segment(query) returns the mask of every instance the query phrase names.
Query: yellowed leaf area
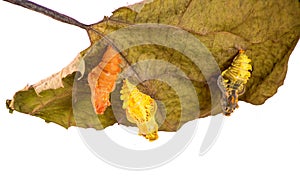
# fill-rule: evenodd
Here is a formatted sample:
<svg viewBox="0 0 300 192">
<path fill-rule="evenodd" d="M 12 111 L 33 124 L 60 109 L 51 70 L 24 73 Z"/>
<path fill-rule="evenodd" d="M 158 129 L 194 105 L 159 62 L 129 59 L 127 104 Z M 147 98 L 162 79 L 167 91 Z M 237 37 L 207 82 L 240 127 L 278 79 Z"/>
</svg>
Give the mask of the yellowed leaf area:
<svg viewBox="0 0 300 192">
<path fill-rule="evenodd" d="M 81 72 L 82 75 L 85 69 L 84 70 L 84 66 L 85 66 L 83 62 L 84 62 L 82 58 L 82 53 L 79 53 L 72 62 L 61 70 L 61 71 L 56 73 L 45 79 L 44 79 L 33 85 L 32 85 L 36 93 L 39 94 L 43 91 L 51 89 L 57 89 L 63 87 L 63 78 L 73 73 L 78 71 Z"/>
<path fill-rule="evenodd" d="M 124 80 L 123 86 L 121 92 L 121 100 L 123 100 L 123 109 L 125 109 L 127 118 L 130 122 L 135 123 L 139 129 L 139 134 L 144 136 L 144 137 L 150 141 L 155 141 L 158 137 L 158 125 L 155 119 L 155 115 L 157 110 L 157 105 L 154 99 L 153 100 L 150 96 L 143 93 L 138 90 L 137 87 L 132 84 L 126 79 L 127 80 Z"/>
</svg>

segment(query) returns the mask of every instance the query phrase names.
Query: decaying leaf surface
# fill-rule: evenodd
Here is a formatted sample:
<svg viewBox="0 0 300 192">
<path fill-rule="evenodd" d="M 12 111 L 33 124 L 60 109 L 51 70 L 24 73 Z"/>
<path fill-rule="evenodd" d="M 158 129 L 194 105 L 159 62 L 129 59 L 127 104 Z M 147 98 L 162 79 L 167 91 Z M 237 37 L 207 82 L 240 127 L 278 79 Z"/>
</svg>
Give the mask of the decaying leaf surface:
<svg viewBox="0 0 300 192">
<path fill-rule="evenodd" d="M 70 64 L 63 68 L 60 72 L 56 73 L 45 79 L 44 79 L 37 83 L 33 85 L 32 86 L 37 94 L 50 89 L 55 89 L 62 88 L 64 87 L 63 80 L 66 77 L 74 72 L 80 72 L 84 71 L 84 69 L 80 69 L 81 66 L 85 66 L 81 64 L 82 60 L 82 55 L 81 53 L 76 56 L 76 57 Z"/>
<path fill-rule="evenodd" d="M 64 127 L 68 127 L 76 125 L 73 115 L 72 106 L 72 90 L 75 73 L 73 73 L 62 79 L 62 83 L 63 87 L 55 89 L 44 90 L 38 94 L 35 90 L 33 86 L 27 86 L 22 90 L 16 93 L 13 100 L 7 102 L 8 107 L 13 110 L 19 111 L 25 113 L 42 118 L 47 122 L 54 122 Z"/>
<path fill-rule="evenodd" d="M 138 4 L 128 7 L 117 9 L 110 18 L 106 18 L 102 21 L 91 26 L 88 31 L 92 46 L 77 60 L 78 66 L 85 66 L 79 75 L 74 75 L 74 69 L 70 70 L 70 74 L 61 75 L 62 81 L 58 81 L 55 86 L 46 87 L 48 81 L 55 82 L 50 79 L 41 82 L 41 86 L 32 86 L 18 92 L 9 103 L 10 109 L 37 116 L 49 121 L 68 127 L 74 125 L 81 127 L 93 127 L 97 129 L 102 129 L 117 122 L 127 125 L 131 124 L 123 118 L 122 101 L 114 99 L 114 107 L 109 107 L 103 115 L 97 115 L 101 123 L 95 121 L 95 116 L 91 102 L 88 84 L 84 79 L 100 61 L 107 46 L 98 42 L 104 39 L 99 33 L 108 35 L 115 31 L 127 28 L 137 24 L 156 23 L 174 26 L 192 34 L 206 46 L 212 54 L 221 70 L 227 69 L 240 48 L 245 49 L 247 54 L 252 61 L 253 69 L 252 76 L 246 86 L 246 92 L 241 99 L 252 104 L 262 104 L 277 92 L 278 87 L 282 85 L 286 75 L 288 59 L 300 36 L 300 2 L 295 0 L 263 1 L 256 0 L 250 1 L 233 0 L 229 2 L 202 0 L 198 1 L 184 0 L 153 0 L 142 5 Z M 127 68 L 131 68 L 139 77 L 131 77 L 132 82 L 139 82 L 143 80 L 138 88 L 158 101 L 158 112 L 156 118 L 160 125 L 160 130 L 175 131 L 188 121 L 211 114 L 211 109 L 215 107 L 211 103 L 211 99 L 219 96 L 211 95 L 210 87 L 216 87 L 216 80 L 215 71 L 211 71 L 210 77 L 203 75 L 203 71 L 199 69 L 190 58 L 174 49 L 160 45 L 150 43 L 156 40 L 149 39 L 149 43 L 128 48 L 119 47 L 128 62 Z M 122 80 L 118 79 L 115 90 L 111 95 L 112 99 L 118 98 Z M 132 36 L 124 31 L 124 40 L 136 42 L 139 36 Z M 196 95 L 196 102 L 188 102 L 192 94 L 189 83 L 193 85 Z M 155 58 L 156 62 L 145 65 L 134 65 Z M 76 84 L 75 89 L 73 82 L 82 74 L 84 78 Z M 158 35 L 161 40 L 168 37 L 162 35 Z M 165 62 L 176 68 L 166 67 Z M 121 45 L 115 39 L 111 39 L 117 45 Z M 209 70 L 209 61 L 204 68 Z M 80 111 L 84 107 L 92 110 Z M 173 85 L 166 83 L 167 78 Z M 179 68 L 182 74 L 175 70 Z M 148 79 L 154 76 L 158 79 Z M 64 88 L 58 82 L 63 82 Z M 180 87 L 180 91 L 173 88 Z M 77 89 L 75 97 L 73 91 Z M 221 112 L 217 110 L 212 114 Z M 178 39 L 179 42 L 185 39 Z"/>
</svg>

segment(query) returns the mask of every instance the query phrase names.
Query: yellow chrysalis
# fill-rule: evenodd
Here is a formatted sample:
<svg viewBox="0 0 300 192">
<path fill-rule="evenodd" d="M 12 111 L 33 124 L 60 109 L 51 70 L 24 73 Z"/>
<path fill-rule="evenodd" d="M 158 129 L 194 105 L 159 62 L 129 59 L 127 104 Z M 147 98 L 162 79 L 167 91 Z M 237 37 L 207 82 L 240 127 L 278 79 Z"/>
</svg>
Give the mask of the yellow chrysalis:
<svg viewBox="0 0 300 192">
<path fill-rule="evenodd" d="M 224 115 L 229 116 L 237 107 L 238 109 L 238 96 L 243 94 L 245 91 L 245 85 L 251 76 L 252 66 L 250 63 L 251 61 L 248 57 L 244 52 L 244 50 L 240 50 L 239 53 L 234 59 L 230 67 L 224 71 L 223 71 L 218 80 L 218 85 L 222 92 L 222 100 L 221 102 Z"/>
<path fill-rule="evenodd" d="M 122 108 L 126 110 L 126 114 L 128 121 L 129 121 L 136 124 L 139 129 L 139 134 L 144 136 L 144 137 L 150 141 L 155 141 L 158 137 L 158 125 L 155 119 L 155 115 L 157 110 L 157 105 L 154 99 L 153 100 L 150 96 L 143 93 L 138 90 L 137 87 L 132 84 L 126 79 L 125 81 L 124 79 L 123 86 L 121 92 L 121 100 L 123 100 L 123 104 Z"/>
</svg>

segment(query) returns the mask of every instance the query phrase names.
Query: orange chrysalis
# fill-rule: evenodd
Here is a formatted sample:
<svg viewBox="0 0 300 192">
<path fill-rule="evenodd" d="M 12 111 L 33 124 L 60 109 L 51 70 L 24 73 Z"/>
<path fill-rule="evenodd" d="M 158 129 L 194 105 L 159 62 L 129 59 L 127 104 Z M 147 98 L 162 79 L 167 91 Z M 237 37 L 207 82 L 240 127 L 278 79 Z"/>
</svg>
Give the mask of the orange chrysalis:
<svg viewBox="0 0 300 192">
<path fill-rule="evenodd" d="M 109 46 L 108 46 L 106 51 L 104 54 L 102 59 L 98 65 L 92 70 L 88 76 L 88 81 L 91 89 L 92 101 L 96 114 L 103 114 L 108 106 L 111 104 L 109 100 L 110 96 L 110 94 L 115 88 L 115 83 L 118 77 L 118 75 L 121 71 L 120 65 L 122 62 L 120 55 L 113 47 Z"/>
</svg>

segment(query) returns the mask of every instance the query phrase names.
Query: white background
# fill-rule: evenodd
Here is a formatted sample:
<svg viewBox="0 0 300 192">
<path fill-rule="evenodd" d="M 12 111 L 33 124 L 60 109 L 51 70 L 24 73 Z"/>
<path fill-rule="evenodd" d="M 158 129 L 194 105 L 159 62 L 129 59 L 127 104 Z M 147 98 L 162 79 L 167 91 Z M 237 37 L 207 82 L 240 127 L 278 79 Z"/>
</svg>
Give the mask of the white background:
<svg viewBox="0 0 300 192">
<path fill-rule="evenodd" d="M 119 190 L 134 191 L 240 191 L 300 191 L 300 131 L 299 114 L 300 104 L 298 100 L 299 96 L 300 48 L 299 44 L 291 56 L 287 77 L 283 86 L 279 88 L 278 93 L 261 106 L 254 106 L 240 101 L 240 107 L 231 117 L 226 119 L 222 132 L 216 144 L 205 156 L 198 156 L 200 146 L 208 125 L 209 118 L 199 120 L 198 131 L 188 148 L 177 158 L 171 162 L 161 167 L 146 171 L 130 171 L 116 168 L 97 158 L 83 143 L 76 128 L 65 129 L 55 124 L 46 124 L 41 119 L 18 113 L 9 114 L 5 106 L 5 100 L 12 97 L 15 92 L 23 88 L 27 84 L 32 84 L 58 71 L 67 64 L 82 50 L 89 46 L 89 41 L 85 31 L 79 28 L 58 22 L 47 17 L 2 1 L 0 1 L 0 22 L 1 26 L 0 45 L 1 62 L 0 93 L 0 191 L 98 191 L 102 190 L 113 191 Z M 84 23 L 90 24 L 101 20 L 104 15 L 108 16 L 118 7 L 130 4 L 139 0 L 115 0 L 104 3 L 96 0 L 58 1 L 60 0 L 44 1 L 40 0 L 35 2 L 73 17 Z M 118 127 L 108 128 L 108 133 L 118 138 Z M 160 133 L 162 142 L 171 137 L 172 133 Z M 136 142 L 147 142 L 137 136 Z"/>
</svg>

